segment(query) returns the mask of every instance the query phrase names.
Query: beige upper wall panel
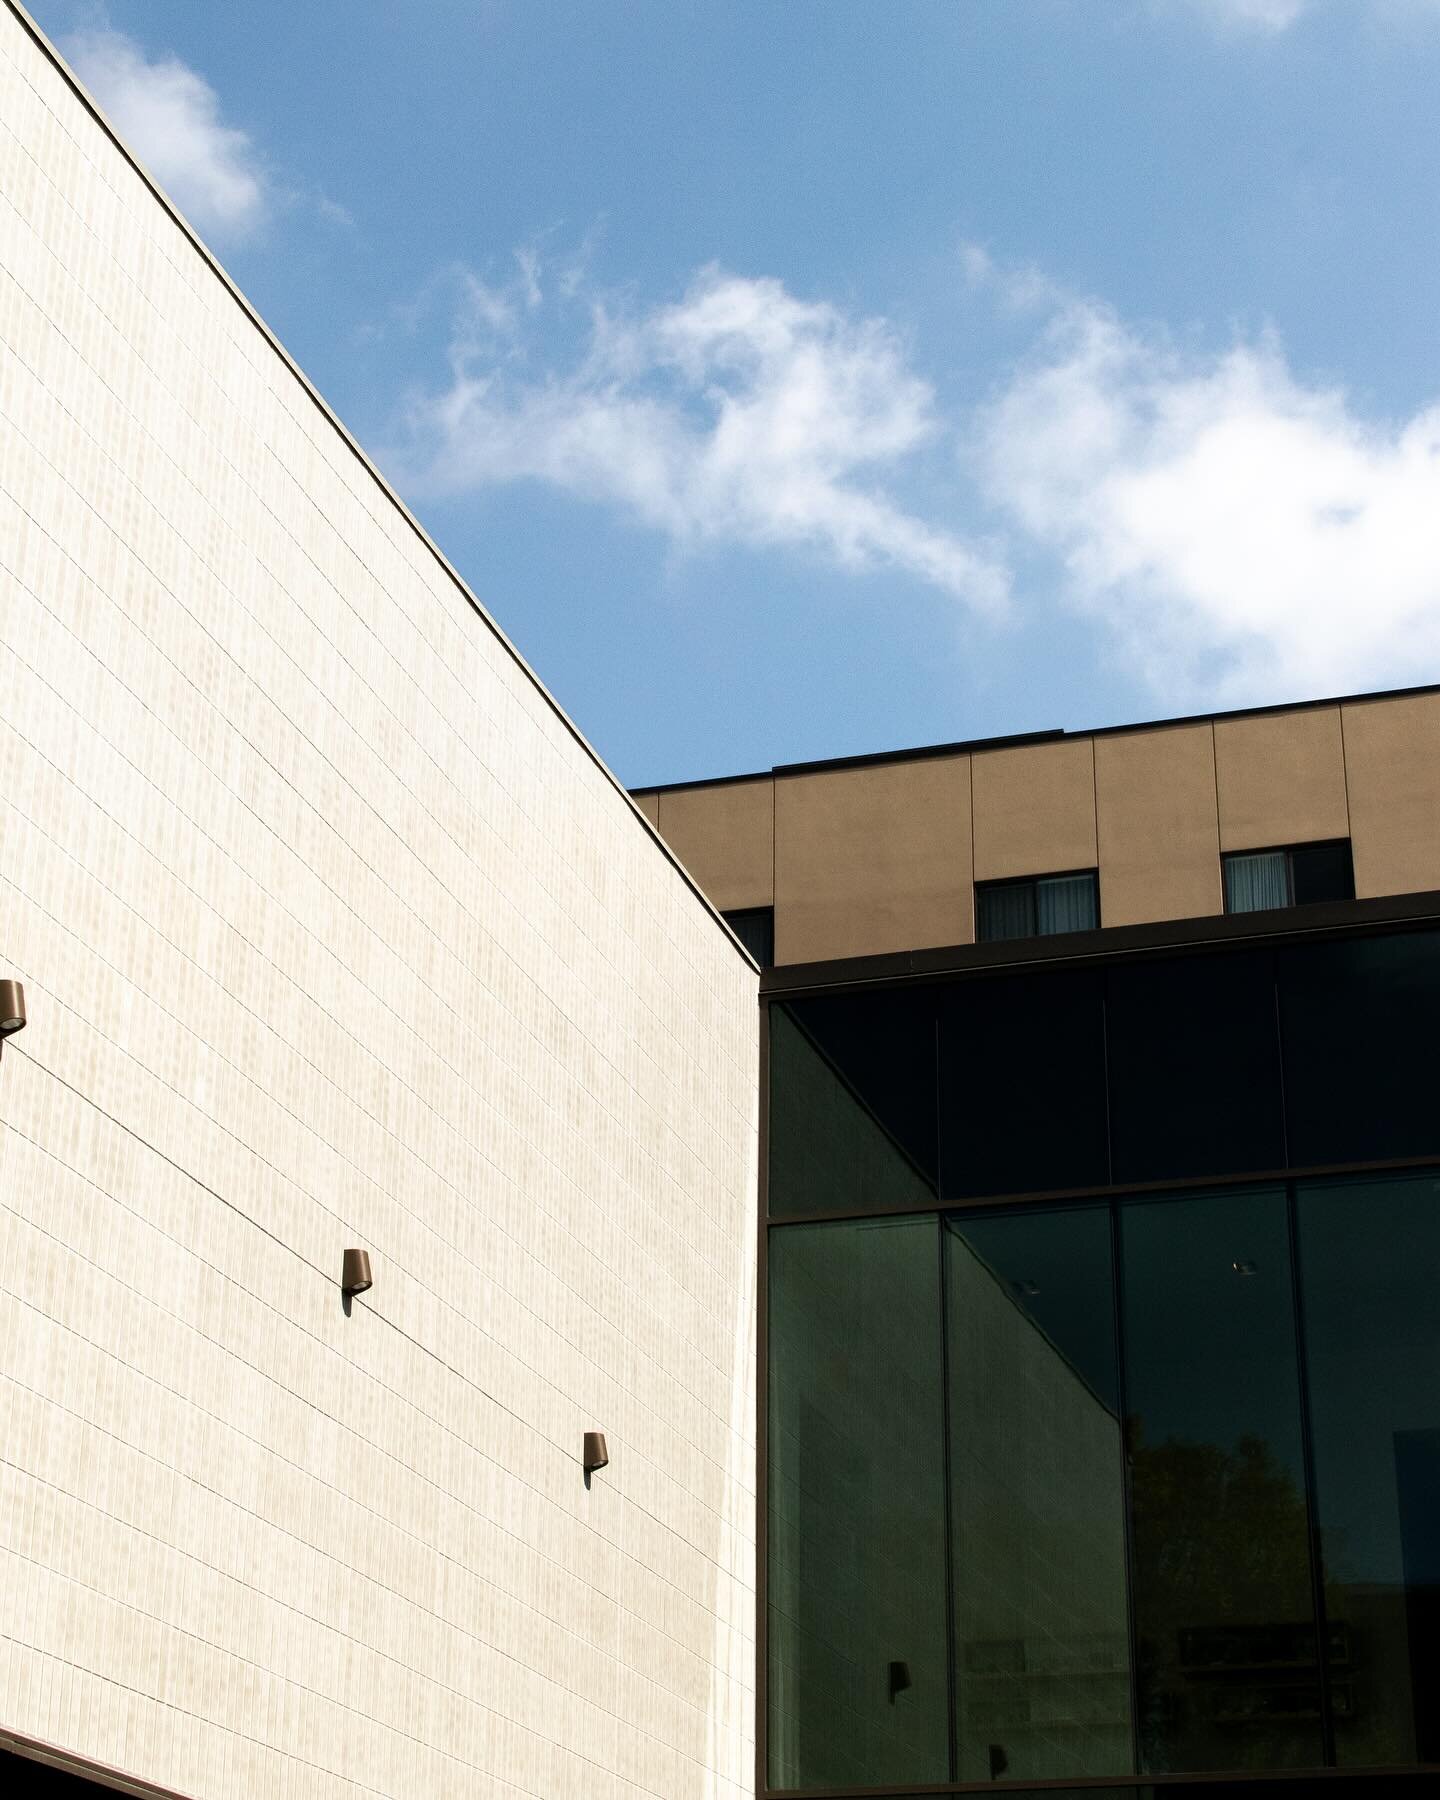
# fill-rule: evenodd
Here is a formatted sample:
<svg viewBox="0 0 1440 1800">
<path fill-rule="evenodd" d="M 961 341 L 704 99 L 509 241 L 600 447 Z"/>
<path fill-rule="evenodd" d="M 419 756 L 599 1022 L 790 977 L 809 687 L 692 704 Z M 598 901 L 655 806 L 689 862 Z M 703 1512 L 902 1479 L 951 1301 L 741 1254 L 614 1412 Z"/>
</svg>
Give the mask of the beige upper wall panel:
<svg viewBox="0 0 1440 1800">
<path fill-rule="evenodd" d="M 769 779 L 720 784 L 658 794 L 658 830 L 715 906 L 725 911 L 773 904 L 774 783 Z"/>
<path fill-rule="evenodd" d="M 1356 892 L 1359 897 L 1440 889 L 1440 695 L 1424 695 L 1350 703 L 1343 707 L 1344 742 L 1349 792 Z"/>
<path fill-rule="evenodd" d="M 776 960 L 782 963 L 821 960 L 972 941 L 973 933 L 969 758 L 953 757 L 778 778 L 776 784 Z"/>
<path fill-rule="evenodd" d="M 647 820 L 658 829 L 658 795 L 653 793 L 636 793 L 631 795 L 637 806 Z"/>
<path fill-rule="evenodd" d="M 1212 915 L 1222 911 L 1213 737 L 1210 723 L 1099 737 L 1094 743 L 1102 925 L 1109 926 Z"/>
<path fill-rule="evenodd" d="M 1091 740 L 1080 740 L 985 751 L 973 757 L 974 879 L 983 881 L 1091 867 L 1096 863 L 1096 823 Z"/>
<path fill-rule="evenodd" d="M 1215 749 L 1221 849 L 1232 850 L 1275 846 L 1348 836 L 1350 826 L 1339 706 L 1327 708 L 1215 721 Z"/>
</svg>

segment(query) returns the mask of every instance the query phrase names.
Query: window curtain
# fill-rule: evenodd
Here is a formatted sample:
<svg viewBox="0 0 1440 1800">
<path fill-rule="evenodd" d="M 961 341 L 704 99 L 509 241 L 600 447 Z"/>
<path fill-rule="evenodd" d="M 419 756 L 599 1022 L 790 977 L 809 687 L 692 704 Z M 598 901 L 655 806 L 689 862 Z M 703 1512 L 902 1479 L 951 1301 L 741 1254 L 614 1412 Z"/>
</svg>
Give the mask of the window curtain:
<svg viewBox="0 0 1440 1800">
<path fill-rule="evenodd" d="M 1227 912 L 1238 913 L 1285 907 L 1291 904 L 1286 855 L 1283 850 L 1227 857 L 1225 861 L 1225 895 Z"/>
<path fill-rule="evenodd" d="M 1040 936 L 1095 928 L 1098 923 L 1098 908 L 1095 875 L 1088 873 L 1080 875 L 1042 879 L 1036 885 L 1037 928 Z"/>
</svg>

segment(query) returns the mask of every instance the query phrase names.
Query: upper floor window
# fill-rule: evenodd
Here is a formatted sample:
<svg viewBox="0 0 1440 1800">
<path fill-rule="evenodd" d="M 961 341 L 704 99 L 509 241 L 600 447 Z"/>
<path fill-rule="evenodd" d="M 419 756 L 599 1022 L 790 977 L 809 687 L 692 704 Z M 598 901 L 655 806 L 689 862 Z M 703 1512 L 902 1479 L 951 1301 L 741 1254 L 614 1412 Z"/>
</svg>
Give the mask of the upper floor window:
<svg viewBox="0 0 1440 1800">
<path fill-rule="evenodd" d="M 1355 897 L 1350 841 L 1342 840 L 1224 855 L 1222 861 L 1226 913 L 1243 913 Z"/>
<path fill-rule="evenodd" d="M 721 915 L 731 930 L 754 959 L 763 968 L 774 964 L 774 908 L 764 907 L 725 912 Z"/>
<path fill-rule="evenodd" d="M 976 884 L 977 938 L 982 942 L 1009 940 L 1092 929 L 1099 925 L 1098 873 L 1092 870 L 1022 879 Z"/>
</svg>

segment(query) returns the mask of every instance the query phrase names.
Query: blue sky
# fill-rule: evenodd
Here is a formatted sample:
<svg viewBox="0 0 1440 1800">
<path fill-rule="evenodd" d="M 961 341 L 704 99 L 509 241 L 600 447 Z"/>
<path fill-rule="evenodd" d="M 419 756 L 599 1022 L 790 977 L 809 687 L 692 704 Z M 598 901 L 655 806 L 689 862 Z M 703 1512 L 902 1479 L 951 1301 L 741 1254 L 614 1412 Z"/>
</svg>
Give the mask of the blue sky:
<svg viewBox="0 0 1440 1800">
<path fill-rule="evenodd" d="M 1105 723 L 1440 678 L 1440 0 L 383 0 L 220 6 L 181 0 L 31 0 L 32 9 L 240 284 L 622 779 L 641 785 L 973 735 Z"/>
</svg>

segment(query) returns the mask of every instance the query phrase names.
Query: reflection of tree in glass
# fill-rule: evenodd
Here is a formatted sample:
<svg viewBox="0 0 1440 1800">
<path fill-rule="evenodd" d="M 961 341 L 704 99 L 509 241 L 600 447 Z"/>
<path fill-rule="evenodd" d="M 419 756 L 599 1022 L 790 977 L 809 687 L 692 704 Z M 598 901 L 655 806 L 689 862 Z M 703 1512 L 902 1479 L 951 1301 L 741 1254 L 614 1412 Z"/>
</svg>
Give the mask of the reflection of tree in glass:
<svg viewBox="0 0 1440 1800">
<path fill-rule="evenodd" d="M 1129 1436 L 1140 1731 L 1145 1764 L 1148 1769 L 1303 1766 L 1319 1760 L 1318 1692 L 1305 1502 L 1299 1485 L 1261 1437 L 1245 1435 L 1231 1448 L 1174 1439 L 1146 1446 L 1138 1420 L 1131 1420 Z"/>
</svg>

